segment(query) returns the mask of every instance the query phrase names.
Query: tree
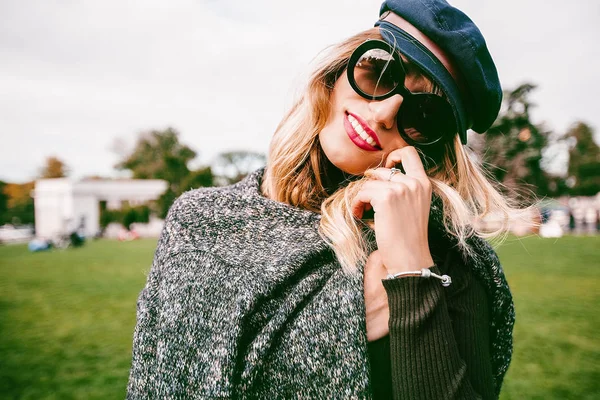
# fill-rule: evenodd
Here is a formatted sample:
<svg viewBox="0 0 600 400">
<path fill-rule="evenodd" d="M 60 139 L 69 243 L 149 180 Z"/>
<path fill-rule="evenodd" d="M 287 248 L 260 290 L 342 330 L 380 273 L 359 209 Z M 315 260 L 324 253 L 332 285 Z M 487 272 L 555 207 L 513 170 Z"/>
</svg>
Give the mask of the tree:
<svg viewBox="0 0 600 400">
<path fill-rule="evenodd" d="M 133 173 L 133 177 L 137 179 L 163 179 L 167 181 L 171 184 L 177 186 L 180 181 L 189 174 L 188 163 L 196 157 L 196 152 L 189 147 L 179 142 L 179 133 L 171 127 L 163 131 L 155 130 L 140 134 L 134 149 L 130 154 L 126 154 L 123 160 L 118 163 L 115 167 L 122 170 L 129 170 Z"/>
<path fill-rule="evenodd" d="M 548 194 L 548 177 L 542 168 L 542 153 L 547 144 L 549 132 L 545 131 L 542 127 L 534 125 L 530 120 L 529 110 L 533 106 L 528 97 L 530 93 L 536 86 L 526 82 L 510 92 L 505 93 L 502 111 L 493 125 L 483 136 L 483 152 L 482 157 L 485 166 L 499 182 L 509 189 L 522 196 L 530 197 L 531 193 L 542 196 Z"/>
<path fill-rule="evenodd" d="M 218 155 L 215 162 L 215 169 L 219 171 L 217 176 L 221 184 L 231 184 L 240 181 L 251 172 L 260 167 L 264 166 L 266 163 L 266 158 L 264 154 L 248 151 L 231 151 L 229 152 L 225 152 Z"/>
<path fill-rule="evenodd" d="M 2 181 L 0 181 L 0 225 L 2 225 L 10 221 L 8 215 L 8 197 L 4 191 L 5 187 L 6 187 L 6 183 Z"/>
<path fill-rule="evenodd" d="M 129 230 L 132 224 L 138 222 L 146 223 L 149 222 L 150 210 L 148 206 L 140 206 L 136 207 L 132 207 L 122 210 L 122 223 L 125 228 Z"/>
<path fill-rule="evenodd" d="M 184 180 L 182 180 L 181 186 L 182 192 L 188 190 L 200 187 L 208 187 L 214 185 L 214 178 L 211 167 L 204 167 L 196 170 L 192 170 Z"/>
<path fill-rule="evenodd" d="M 196 171 L 189 170 L 188 164 L 196 157 L 196 152 L 179 141 L 179 133 L 171 127 L 163 131 L 155 130 L 140 134 L 136 144 L 132 152 L 128 154 L 122 154 L 122 159 L 115 167 L 122 170 L 130 170 L 136 179 L 162 179 L 168 182 L 168 188 L 158 201 L 160 217 L 165 217 L 168 210 L 174 199 L 184 191 L 196 186 L 211 186 L 213 182 L 211 168 L 202 168 Z"/>
<path fill-rule="evenodd" d="M 569 156 L 568 177 L 567 182 L 572 183 L 570 191 L 572 195 L 592 196 L 600 192 L 600 148 L 594 140 L 592 128 L 583 122 L 576 122 L 570 129 L 566 135 L 567 139 L 571 142 L 571 147 L 569 151 Z"/>
<path fill-rule="evenodd" d="M 51 156 L 46 158 L 45 164 L 40 173 L 40 177 L 44 179 L 53 178 L 60 178 L 68 176 L 68 168 L 64 162 L 55 156 Z"/>
<path fill-rule="evenodd" d="M 149 204 L 132 207 L 129 205 L 123 208 L 115 210 L 110 210 L 106 208 L 106 202 L 100 202 L 100 224 L 102 228 L 106 228 L 111 223 L 116 222 L 121 224 L 129 230 L 131 223 L 148 223 L 150 219 L 151 209 Z"/>
<path fill-rule="evenodd" d="M 34 223 L 34 201 L 30 194 L 34 188 L 34 182 L 29 182 L 24 184 L 16 184 L 8 183 L 4 186 L 3 191 L 7 198 L 7 211 L 4 218 L 6 222 L 17 224 L 30 224 Z"/>
</svg>

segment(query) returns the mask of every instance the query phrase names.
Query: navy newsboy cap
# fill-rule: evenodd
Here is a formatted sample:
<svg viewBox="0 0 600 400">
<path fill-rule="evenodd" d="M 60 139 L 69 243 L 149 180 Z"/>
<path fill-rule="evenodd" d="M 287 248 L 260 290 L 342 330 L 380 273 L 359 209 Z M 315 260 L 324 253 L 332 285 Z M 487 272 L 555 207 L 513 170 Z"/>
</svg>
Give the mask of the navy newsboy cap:
<svg viewBox="0 0 600 400">
<path fill-rule="evenodd" d="M 490 127 L 497 117 L 502 102 L 502 91 L 497 71 L 482 34 L 470 18 L 461 11 L 442 0 L 385 0 L 381 7 L 380 16 L 390 11 L 402 17 L 439 46 L 450 58 L 452 63 L 458 70 L 462 78 L 464 90 L 459 90 L 455 82 L 449 82 L 450 74 L 446 71 L 440 71 L 440 62 L 432 62 L 429 57 L 419 56 L 424 52 L 409 48 L 406 52 L 403 47 L 411 47 L 410 42 L 406 40 L 407 33 L 386 21 L 379 21 L 375 24 L 382 29 L 382 35 L 387 42 L 394 41 L 391 45 L 399 43 L 399 51 L 430 74 L 446 94 L 453 107 L 458 120 L 461 141 L 466 144 L 466 130 L 470 128 L 482 134 Z"/>
</svg>

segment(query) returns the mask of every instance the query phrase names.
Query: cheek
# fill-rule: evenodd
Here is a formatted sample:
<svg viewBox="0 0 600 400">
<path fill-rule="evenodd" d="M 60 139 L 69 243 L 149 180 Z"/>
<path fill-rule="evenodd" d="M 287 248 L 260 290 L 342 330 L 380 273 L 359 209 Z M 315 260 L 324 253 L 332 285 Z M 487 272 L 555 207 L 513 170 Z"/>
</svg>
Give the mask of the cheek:
<svg viewBox="0 0 600 400">
<path fill-rule="evenodd" d="M 381 161 L 379 155 L 362 150 L 351 142 L 344 127 L 344 121 L 346 116 L 345 111 L 349 110 L 363 114 L 368 114 L 364 112 L 366 101 L 355 92 L 349 85 L 345 72 L 338 80 L 335 85 L 330 97 L 330 108 L 326 124 L 319 134 L 319 140 L 325 156 L 335 166 L 339 169 L 347 173 L 355 175 L 360 175 L 367 169 L 378 165 Z"/>
</svg>

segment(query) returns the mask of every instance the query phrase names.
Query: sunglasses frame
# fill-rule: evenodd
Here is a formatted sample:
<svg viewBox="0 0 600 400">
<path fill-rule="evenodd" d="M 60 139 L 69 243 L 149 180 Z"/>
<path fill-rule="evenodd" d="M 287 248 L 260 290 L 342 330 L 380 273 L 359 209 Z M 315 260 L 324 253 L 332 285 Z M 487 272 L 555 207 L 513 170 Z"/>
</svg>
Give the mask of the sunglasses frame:
<svg viewBox="0 0 600 400">
<path fill-rule="evenodd" d="M 380 101 L 391 97 L 396 94 L 400 94 L 403 98 L 403 102 L 397 114 L 397 124 L 399 132 L 406 142 L 417 147 L 437 145 L 438 146 L 450 139 L 449 134 L 443 134 L 434 140 L 427 142 L 419 142 L 413 139 L 405 132 L 401 122 L 402 112 L 403 106 L 418 101 L 419 98 L 434 96 L 438 99 L 442 99 L 448 106 L 449 111 L 453 116 L 453 121 L 458 133 L 457 121 L 454 117 L 450 103 L 443 97 L 434 93 L 413 93 L 405 86 L 406 72 L 403 61 L 399 54 L 385 41 L 374 39 L 368 39 L 354 50 L 348 62 L 347 71 L 347 76 L 350 84 L 354 91 L 365 99 L 373 101 Z M 403 76 L 397 86 L 390 91 L 382 95 L 377 96 L 364 92 L 359 86 L 354 76 L 354 71 L 358 61 L 368 50 L 380 49 L 387 51 L 393 58 L 389 63 L 396 63 L 400 66 Z"/>
</svg>

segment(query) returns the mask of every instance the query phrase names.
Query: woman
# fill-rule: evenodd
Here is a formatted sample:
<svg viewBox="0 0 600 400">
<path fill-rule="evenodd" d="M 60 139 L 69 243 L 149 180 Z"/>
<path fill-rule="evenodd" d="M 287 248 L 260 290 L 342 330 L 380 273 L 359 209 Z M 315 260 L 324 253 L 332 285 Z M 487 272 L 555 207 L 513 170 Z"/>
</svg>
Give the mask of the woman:
<svg viewBox="0 0 600 400">
<path fill-rule="evenodd" d="M 464 14 L 441 0 L 391 0 L 384 2 L 377 27 L 357 35 L 332 48 L 315 69 L 302 96 L 283 119 L 272 140 L 267 167 L 231 187 L 198 189 L 182 195 L 170 209 L 147 284 L 140 296 L 128 398 L 487 398 L 496 398 L 510 360 L 514 314 L 510 293 L 497 258 L 472 224 L 476 219 L 498 211 L 509 217 L 516 211 L 490 184 L 464 150 L 467 127 L 483 132 L 493 123 L 500 106 L 501 92 L 495 68 L 478 28 Z"/>
</svg>

